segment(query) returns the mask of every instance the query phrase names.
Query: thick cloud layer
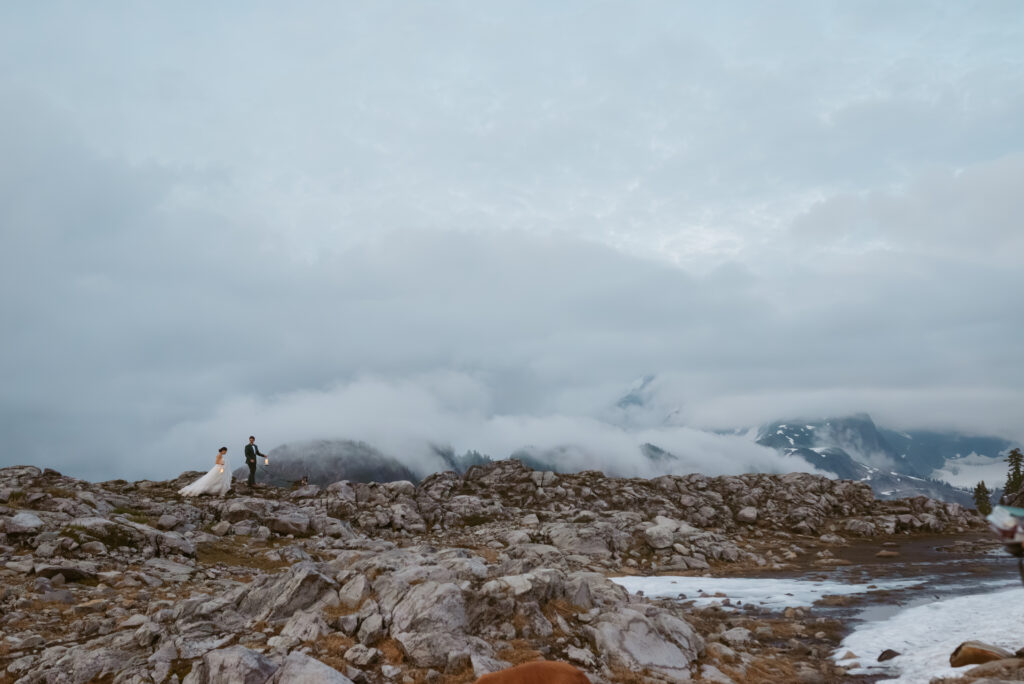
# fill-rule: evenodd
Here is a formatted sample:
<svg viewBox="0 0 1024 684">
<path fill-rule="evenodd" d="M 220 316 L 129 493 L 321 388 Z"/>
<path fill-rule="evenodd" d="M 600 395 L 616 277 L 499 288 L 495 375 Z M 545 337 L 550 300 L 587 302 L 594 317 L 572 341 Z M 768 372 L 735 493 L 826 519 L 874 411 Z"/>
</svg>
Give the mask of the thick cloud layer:
<svg viewBox="0 0 1024 684">
<path fill-rule="evenodd" d="M 451 447 L 459 453 L 473 449 L 501 458 L 520 450 L 556 453 L 559 465 L 568 470 L 597 469 L 623 476 L 653 476 L 666 473 L 712 472 L 718 473 L 814 471 L 806 462 L 755 444 L 750 436 L 719 435 L 682 426 L 664 425 L 635 429 L 590 417 L 549 412 L 542 415 L 494 413 L 489 389 L 478 379 L 463 373 L 448 372 L 411 377 L 396 381 L 365 377 L 333 388 L 284 394 L 265 401 L 251 397 L 237 398 L 219 406 L 213 416 L 177 426 L 153 449 L 167 453 L 183 448 L 194 454 L 226 433 L 243 434 L 252 424 L 281 441 L 292 442 L 311 434 L 341 435 L 373 444 L 422 475 L 446 468 L 431 446 Z M 678 460 L 655 464 L 641 455 L 640 444 L 653 443 L 675 455 Z"/>
<path fill-rule="evenodd" d="M 139 6 L 87 10 L 76 5 L 0 7 L 0 429 L 3 464 L 32 462 L 91 477 L 165 476 L 202 465 L 221 442 L 233 447 L 254 431 L 266 447 L 292 439 L 361 438 L 420 463 L 430 441 L 503 456 L 520 447 L 572 447 L 582 462 L 636 464 L 637 445 L 652 440 L 712 473 L 792 467 L 742 439 L 703 435 L 695 429 L 745 426 L 777 418 L 868 411 L 882 424 L 989 432 L 1021 440 L 1024 373 L 1018 354 L 1024 319 L 1019 301 L 1024 158 L 1023 23 L 1014 6 L 814 4 L 767 8 L 726 4 L 708 11 L 663 4 L 492 5 L 451 4 Z M 624 413 L 613 405 L 637 377 L 656 373 L 645 408 Z"/>
</svg>

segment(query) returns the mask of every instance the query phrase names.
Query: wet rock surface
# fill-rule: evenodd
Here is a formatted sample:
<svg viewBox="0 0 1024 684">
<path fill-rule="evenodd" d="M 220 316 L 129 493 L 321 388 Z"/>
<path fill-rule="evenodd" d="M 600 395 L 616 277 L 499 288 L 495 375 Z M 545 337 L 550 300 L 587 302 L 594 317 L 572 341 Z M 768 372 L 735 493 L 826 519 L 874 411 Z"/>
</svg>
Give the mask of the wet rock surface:
<svg viewBox="0 0 1024 684">
<path fill-rule="evenodd" d="M 732 612 L 631 595 L 607 578 L 619 574 L 723 574 L 818 564 L 827 571 L 849 539 L 889 539 L 892 535 L 957 534 L 980 527 L 980 520 L 960 506 L 921 498 L 876 502 L 868 485 L 807 475 L 665 476 L 650 480 L 608 478 L 597 472 L 570 474 L 533 471 L 514 460 L 470 468 L 463 477 L 451 472 L 432 475 L 420 483 L 335 483 L 323 488 L 237 487 L 224 498 L 181 499 L 175 492 L 201 473 L 186 473 L 170 482 L 85 482 L 26 465 L 0 471 L 0 682 L 357 682 L 469 682 L 486 673 L 538 658 L 572 662 L 594 682 L 757 681 L 851 681 L 826 658 L 841 634 L 839 623 L 802 610 L 774 616 L 751 606 Z"/>
</svg>

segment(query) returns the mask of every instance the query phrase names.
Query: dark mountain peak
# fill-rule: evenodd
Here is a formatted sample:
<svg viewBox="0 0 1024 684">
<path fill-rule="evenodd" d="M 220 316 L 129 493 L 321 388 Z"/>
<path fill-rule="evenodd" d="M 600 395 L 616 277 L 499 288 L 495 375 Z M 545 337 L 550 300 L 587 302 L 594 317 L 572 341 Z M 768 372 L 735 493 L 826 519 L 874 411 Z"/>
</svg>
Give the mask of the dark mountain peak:
<svg viewBox="0 0 1024 684">
<path fill-rule="evenodd" d="M 817 468 L 835 474 L 840 478 L 867 481 L 880 497 L 912 496 L 915 492 L 968 505 L 970 500 L 965 491 L 941 481 L 933 480 L 935 471 L 952 461 L 974 454 L 996 459 L 1013 445 L 1001 438 L 968 436 L 957 432 L 897 431 L 879 427 L 868 413 L 859 412 L 848 415 L 808 419 L 804 418 L 772 422 L 759 428 L 756 441 L 760 444 L 800 457 Z"/>
<path fill-rule="evenodd" d="M 366 443 L 348 440 L 334 440 L 318 439 L 281 445 L 268 452 L 269 465 L 258 463 L 257 481 L 282 487 L 307 477 L 309 483 L 324 486 L 340 480 L 360 482 L 383 482 L 405 480 L 416 482 L 420 477 L 398 460 L 384 454 Z M 249 475 L 245 467 L 234 471 L 235 476 L 243 479 Z"/>
<path fill-rule="evenodd" d="M 678 456 L 655 445 L 650 443 L 643 443 L 640 448 L 643 455 L 649 460 L 655 463 L 663 463 L 679 460 Z"/>
<path fill-rule="evenodd" d="M 772 423 L 762 427 L 759 431 L 757 440 L 759 444 L 776 448 L 795 448 L 838 447 L 859 459 L 877 465 L 895 463 L 898 455 L 877 427 L 870 415 L 866 413 L 857 413 L 846 416 L 817 419 L 797 419 Z"/>
<path fill-rule="evenodd" d="M 866 424 L 874 427 L 875 425 L 871 415 L 865 412 L 856 412 L 846 416 L 828 419 L 826 422 L 844 422 L 850 424 Z"/>
<path fill-rule="evenodd" d="M 647 402 L 649 398 L 649 389 L 651 384 L 657 377 L 653 374 L 648 374 L 635 381 L 626 394 L 621 397 L 616 403 L 616 406 L 623 409 L 636 406 L 644 406 Z"/>
<path fill-rule="evenodd" d="M 816 431 L 819 425 L 805 420 L 790 420 L 771 423 L 760 428 L 756 439 L 757 443 L 774 448 L 810 448 L 817 445 Z"/>
<path fill-rule="evenodd" d="M 879 430 L 869 415 L 865 413 L 859 413 L 846 417 L 829 419 L 819 431 L 819 438 L 826 442 L 830 442 L 869 461 L 889 460 L 894 465 L 898 455 Z"/>
</svg>

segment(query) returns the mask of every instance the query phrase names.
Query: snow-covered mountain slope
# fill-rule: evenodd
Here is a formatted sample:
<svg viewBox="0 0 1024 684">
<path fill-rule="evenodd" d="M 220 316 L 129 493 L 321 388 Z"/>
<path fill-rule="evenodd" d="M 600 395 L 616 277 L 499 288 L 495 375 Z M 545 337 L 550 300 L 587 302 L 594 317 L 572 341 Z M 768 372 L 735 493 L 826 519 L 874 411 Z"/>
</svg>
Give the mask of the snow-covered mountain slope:
<svg viewBox="0 0 1024 684">
<path fill-rule="evenodd" d="M 758 431 L 757 443 L 800 457 L 822 470 L 834 473 L 841 478 L 868 481 L 879 496 L 893 498 L 921 495 L 973 505 L 969 490 L 977 483 L 960 474 L 967 468 L 981 468 L 989 477 L 1000 472 L 1002 454 L 1013 445 L 997 437 L 973 437 L 954 432 L 909 431 L 899 432 L 878 427 L 869 415 L 861 413 L 846 417 L 814 420 L 793 420 L 768 424 Z M 998 486 L 998 482 L 989 481 L 990 486 Z M 955 471 L 960 477 L 950 477 Z M 955 467 L 958 461 L 964 468 Z"/>
</svg>

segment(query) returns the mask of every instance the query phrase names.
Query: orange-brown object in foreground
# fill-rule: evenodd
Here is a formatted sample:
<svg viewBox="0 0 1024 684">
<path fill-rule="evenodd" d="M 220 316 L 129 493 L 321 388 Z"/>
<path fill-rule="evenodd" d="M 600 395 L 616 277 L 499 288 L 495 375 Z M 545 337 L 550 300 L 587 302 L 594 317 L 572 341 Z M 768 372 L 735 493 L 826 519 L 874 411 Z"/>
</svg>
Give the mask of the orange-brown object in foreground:
<svg viewBox="0 0 1024 684">
<path fill-rule="evenodd" d="M 553 661 L 533 661 L 511 668 L 481 676 L 474 684 L 590 684 L 590 681 L 582 671 L 568 663 Z"/>
</svg>

